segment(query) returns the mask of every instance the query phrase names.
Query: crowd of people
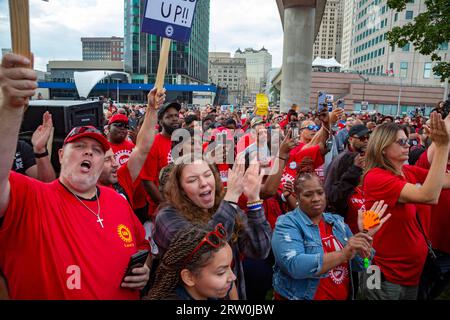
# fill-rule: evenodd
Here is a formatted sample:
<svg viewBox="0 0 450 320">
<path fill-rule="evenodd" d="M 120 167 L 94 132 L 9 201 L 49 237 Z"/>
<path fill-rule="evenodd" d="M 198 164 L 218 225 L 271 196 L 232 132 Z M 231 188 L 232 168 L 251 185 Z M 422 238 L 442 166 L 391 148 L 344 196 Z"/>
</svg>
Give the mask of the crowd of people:
<svg viewBox="0 0 450 320">
<path fill-rule="evenodd" d="M 348 112 L 335 106 L 330 111 L 327 106 L 305 114 L 295 105 L 286 113 L 272 112 L 259 116 L 256 108 L 224 111 L 214 105 L 190 111 L 176 101 L 166 101 L 166 91 L 150 90 L 146 105 L 106 106 L 104 127 L 85 126 L 72 128 L 58 153 L 61 165 L 60 173 L 53 169 L 47 148 L 54 120 L 47 111 L 29 143 L 18 139 L 24 112 L 37 87 L 35 72 L 27 68 L 30 60 L 14 54 L 6 54 L 0 66 L 0 137 L 0 299 L 223 300 L 340 300 L 363 299 L 374 300 L 435 299 L 448 287 L 450 276 L 450 238 L 446 232 L 450 227 L 450 117 L 444 102 L 439 103 L 428 119 L 422 114 L 398 117 Z M 140 264 L 130 264 L 130 258 L 142 250 L 149 253 Z M 373 225 L 366 227 L 365 216 L 376 216 Z M 379 278 L 377 286 L 372 284 L 374 268 Z"/>
</svg>

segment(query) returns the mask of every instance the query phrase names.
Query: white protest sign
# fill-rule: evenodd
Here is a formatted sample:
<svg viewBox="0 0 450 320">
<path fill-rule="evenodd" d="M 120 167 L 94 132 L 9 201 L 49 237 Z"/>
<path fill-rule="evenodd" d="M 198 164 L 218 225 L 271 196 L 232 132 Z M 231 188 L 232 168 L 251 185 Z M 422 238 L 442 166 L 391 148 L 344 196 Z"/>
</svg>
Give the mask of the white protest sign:
<svg viewBox="0 0 450 320">
<path fill-rule="evenodd" d="M 148 33 L 154 34 L 174 40 L 185 42 L 189 41 L 190 34 L 196 8 L 197 0 L 147 0 L 147 4 L 142 26 L 142 31 Z"/>
</svg>

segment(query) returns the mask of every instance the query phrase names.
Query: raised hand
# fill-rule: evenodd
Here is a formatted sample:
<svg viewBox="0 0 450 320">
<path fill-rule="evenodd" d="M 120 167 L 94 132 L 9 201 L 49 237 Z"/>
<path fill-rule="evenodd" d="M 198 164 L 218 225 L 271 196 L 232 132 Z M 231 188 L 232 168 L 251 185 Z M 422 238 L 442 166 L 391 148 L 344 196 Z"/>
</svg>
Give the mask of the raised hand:
<svg viewBox="0 0 450 320">
<path fill-rule="evenodd" d="M 224 200 L 233 202 L 237 202 L 243 191 L 244 176 L 245 168 L 245 163 L 242 161 L 236 161 L 233 167 L 233 169 L 228 171 L 227 191 L 225 195 Z"/>
<path fill-rule="evenodd" d="M 354 165 L 362 169 L 366 168 L 365 167 L 365 165 L 366 157 L 363 155 L 359 154 L 355 157 L 354 161 Z"/>
<path fill-rule="evenodd" d="M 283 194 L 286 199 L 289 195 L 294 194 L 295 190 L 293 181 L 287 180 L 286 181 L 283 186 L 282 191 Z"/>
<path fill-rule="evenodd" d="M 384 200 L 380 200 L 382 201 L 376 201 L 373 205 L 370 211 L 374 212 L 378 217 L 379 221 L 379 224 L 367 230 L 365 230 L 364 223 L 364 215 L 365 211 L 364 207 L 359 210 L 358 213 L 358 227 L 360 231 L 366 231 L 369 236 L 374 236 L 378 230 L 380 230 L 384 223 L 391 217 L 390 213 L 385 216 L 384 215 L 386 210 L 388 206 L 387 204 L 384 204 Z"/>
<path fill-rule="evenodd" d="M 37 87 L 37 79 L 36 72 L 28 68 L 32 64 L 30 60 L 22 56 L 13 54 L 8 54 L 3 57 L 0 67 L 0 86 L 2 94 L 0 101 L 1 107 L 22 108 L 28 103 L 29 97 L 33 96 Z"/>
<path fill-rule="evenodd" d="M 157 92 L 157 88 L 155 86 L 149 93 L 147 97 L 148 99 L 148 107 L 155 110 L 159 109 L 164 103 L 166 98 L 166 89 L 163 89 L 159 92 Z"/>
<path fill-rule="evenodd" d="M 329 120 L 333 126 L 339 119 L 341 119 L 344 114 L 344 110 L 341 108 L 336 108 L 330 113 Z"/>
<path fill-rule="evenodd" d="M 442 118 L 441 114 L 433 112 L 430 118 L 430 127 L 425 126 L 427 133 L 431 139 L 437 147 L 442 146 L 448 146 L 450 141 L 450 134 L 446 126 L 445 122 Z"/>
<path fill-rule="evenodd" d="M 32 136 L 31 143 L 32 141 L 33 148 L 35 153 L 41 153 L 45 152 L 47 144 L 51 134 L 53 126 L 52 117 L 52 116 L 48 111 L 43 114 L 43 120 L 42 125 L 39 126 L 35 131 Z"/>
<path fill-rule="evenodd" d="M 280 146 L 279 152 L 279 156 L 282 158 L 287 159 L 289 158 L 290 151 L 295 148 L 298 144 L 298 142 L 295 137 L 294 139 L 292 136 L 293 132 L 292 129 L 289 129 L 285 137 Z"/>
<path fill-rule="evenodd" d="M 243 190 L 244 194 L 248 199 L 249 202 L 259 201 L 260 197 L 260 192 L 262 184 L 262 181 L 264 174 L 260 172 L 260 166 L 259 162 L 255 161 L 256 162 L 251 163 L 245 173 L 244 178 L 244 183 Z"/>
</svg>

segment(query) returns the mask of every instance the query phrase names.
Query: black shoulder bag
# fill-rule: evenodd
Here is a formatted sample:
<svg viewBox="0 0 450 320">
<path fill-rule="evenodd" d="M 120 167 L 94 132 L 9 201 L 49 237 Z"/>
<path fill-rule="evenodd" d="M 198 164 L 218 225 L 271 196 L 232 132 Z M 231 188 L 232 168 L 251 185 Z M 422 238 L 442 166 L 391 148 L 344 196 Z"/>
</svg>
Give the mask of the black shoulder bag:
<svg viewBox="0 0 450 320">
<path fill-rule="evenodd" d="M 429 300 L 433 299 L 436 295 L 435 290 L 439 282 L 443 281 L 444 275 L 441 269 L 437 263 L 437 256 L 434 250 L 433 250 L 431 241 L 428 238 L 425 233 L 418 214 L 417 212 L 416 216 L 420 229 L 420 230 L 424 237 L 428 248 L 428 252 L 425 264 L 423 268 L 419 285 L 419 289 L 418 300 Z"/>
</svg>

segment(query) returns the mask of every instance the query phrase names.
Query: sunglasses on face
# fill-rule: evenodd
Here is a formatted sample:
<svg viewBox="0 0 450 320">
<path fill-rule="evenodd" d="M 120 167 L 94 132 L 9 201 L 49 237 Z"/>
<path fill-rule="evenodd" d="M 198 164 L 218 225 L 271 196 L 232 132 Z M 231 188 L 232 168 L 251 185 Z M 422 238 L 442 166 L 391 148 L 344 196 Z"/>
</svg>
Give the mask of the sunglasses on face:
<svg viewBox="0 0 450 320">
<path fill-rule="evenodd" d="M 402 139 L 398 139 L 395 143 L 396 143 L 401 146 L 403 147 L 407 145 L 409 146 L 409 139 L 403 138 Z"/>
<path fill-rule="evenodd" d="M 123 122 L 114 122 L 116 123 L 112 123 L 112 125 L 118 128 L 122 128 L 129 129 L 129 125 Z"/>
<path fill-rule="evenodd" d="M 319 131 L 320 129 L 320 127 L 316 125 L 309 125 L 307 126 L 302 128 L 302 130 L 307 129 L 313 131 Z"/>
<path fill-rule="evenodd" d="M 94 133 L 103 134 L 99 130 L 92 126 L 79 126 L 81 127 L 77 127 L 73 128 L 66 138 L 67 139 L 71 137 L 75 136 L 79 134 L 86 133 Z"/>
<path fill-rule="evenodd" d="M 205 236 L 188 256 L 185 261 L 186 263 L 190 262 L 190 261 L 197 251 L 198 252 L 203 245 L 207 244 L 216 249 L 220 247 L 221 241 L 221 239 L 225 239 L 227 235 L 226 231 L 222 224 L 220 223 L 216 226 L 215 230 L 208 233 Z"/>
<path fill-rule="evenodd" d="M 368 141 L 369 140 L 369 136 L 365 136 L 361 137 L 353 137 L 361 141 L 362 142 Z"/>
</svg>

